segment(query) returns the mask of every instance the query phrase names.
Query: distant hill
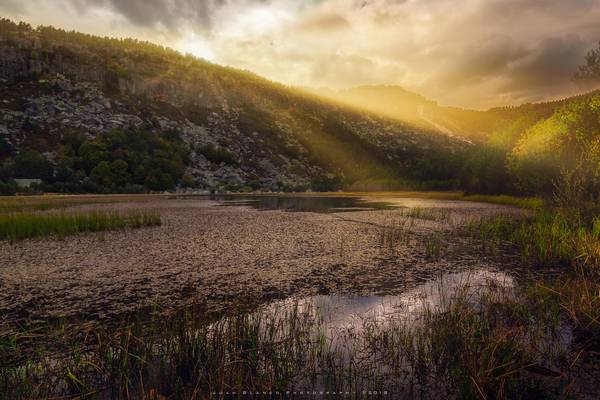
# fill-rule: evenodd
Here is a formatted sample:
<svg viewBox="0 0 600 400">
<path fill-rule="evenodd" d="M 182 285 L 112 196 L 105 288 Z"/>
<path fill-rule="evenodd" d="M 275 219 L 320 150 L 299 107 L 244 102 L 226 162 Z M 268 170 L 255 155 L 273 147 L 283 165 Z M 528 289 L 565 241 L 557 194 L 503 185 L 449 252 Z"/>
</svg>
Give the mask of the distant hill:
<svg viewBox="0 0 600 400">
<path fill-rule="evenodd" d="M 512 107 L 500 107 L 482 111 L 440 106 L 435 102 L 397 86 L 366 86 L 340 91 L 321 89 L 312 91 L 320 96 L 351 107 L 399 120 L 408 121 L 425 129 L 432 129 L 448 135 L 463 139 L 475 146 L 467 146 L 467 155 L 462 161 L 459 186 L 464 189 L 477 192 L 531 194 L 552 194 L 557 183 L 567 175 L 577 173 L 587 182 L 581 186 L 587 191 L 600 192 L 600 90 L 558 101 L 528 104 Z"/>
<path fill-rule="evenodd" d="M 215 65 L 148 42 L 103 38 L 47 27 L 36 28 L 2 19 L 0 27 L 0 193 L 15 192 L 15 179 L 43 179 L 43 189 L 62 192 L 133 192 L 191 187 L 214 190 L 246 190 L 429 189 L 459 188 L 479 192 L 530 194 L 551 194 L 558 179 L 573 170 L 586 181 L 585 190 L 600 192 L 600 91 L 554 102 L 478 111 L 440 106 L 424 97 L 395 86 L 368 86 L 342 91 L 293 89 L 267 80 L 249 72 Z"/>
<path fill-rule="evenodd" d="M 438 105 L 437 102 L 398 86 L 390 85 L 373 85 L 341 90 L 334 90 L 326 88 L 312 89 L 303 89 L 309 92 L 338 103 L 350 106 L 358 110 L 366 110 L 373 113 L 403 121 L 408 121 L 413 124 L 428 129 L 438 130 L 442 133 L 450 134 L 480 143 L 486 141 L 490 135 L 510 125 L 514 125 L 515 121 L 527 117 L 528 123 L 521 121 L 521 127 L 526 128 L 534 124 L 537 120 L 551 116 L 554 111 L 572 101 L 588 95 L 583 95 L 551 102 L 531 103 L 509 107 L 498 107 L 483 111 Z"/>
<path fill-rule="evenodd" d="M 169 183 L 212 189 L 250 190 L 290 190 L 376 187 L 375 182 L 386 182 L 397 187 L 451 185 L 457 176 L 464 143 L 426 127 L 349 107 L 269 81 L 249 72 L 218 66 L 147 42 L 103 38 L 47 27 L 37 28 L 3 19 L 0 23 L 0 89 L 3 94 L 0 106 L 0 162 L 4 164 L 0 177 L 6 181 L 14 177 L 37 178 L 34 168 L 28 168 L 32 161 L 42 163 L 34 152 L 40 153 L 55 171 L 44 178 L 54 189 L 81 191 L 117 191 L 170 187 Z M 133 156 L 140 134 L 152 143 L 141 158 Z M 97 178 L 110 170 L 114 181 Z M 157 180 L 153 176 L 165 169 L 170 173 Z M 188 151 L 184 153 L 175 136 L 181 139 Z"/>
</svg>

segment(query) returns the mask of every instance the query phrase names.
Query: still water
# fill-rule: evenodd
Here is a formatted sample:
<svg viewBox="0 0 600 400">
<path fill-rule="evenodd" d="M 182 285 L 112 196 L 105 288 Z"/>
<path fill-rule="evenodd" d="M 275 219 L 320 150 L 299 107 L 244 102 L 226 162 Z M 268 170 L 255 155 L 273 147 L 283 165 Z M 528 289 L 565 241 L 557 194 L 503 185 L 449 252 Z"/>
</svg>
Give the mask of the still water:
<svg viewBox="0 0 600 400">
<path fill-rule="evenodd" d="M 360 329 L 364 321 L 383 323 L 390 321 L 416 322 L 426 312 L 443 312 L 459 297 L 463 299 L 476 299 L 483 295 L 494 293 L 500 293 L 507 296 L 516 286 L 515 278 L 506 272 L 482 269 L 478 270 L 442 274 L 431 280 L 424 282 L 413 288 L 399 295 L 369 296 L 335 295 L 319 295 L 300 298 L 291 298 L 273 303 L 266 308 L 267 312 L 279 312 L 287 307 L 297 307 L 301 310 L 312 313 L 322 321 L 329 331 L 333 333 L 337 330 Z"/>
<path fill-rule="evenodd" d="M 382 201 L 374 201 L 359 197 L 339 196 L 340 197 L 328 196 L 238 196 L 224 196 L 212 196 L 210 200 L 215 200 L 226 206 L 245 206 L 261 210 L 280 210 L 296 212 L 311 212 L 324 213 L 357 211 L 384 210 L 399 208 L 400 206 Z"/>
</svg>

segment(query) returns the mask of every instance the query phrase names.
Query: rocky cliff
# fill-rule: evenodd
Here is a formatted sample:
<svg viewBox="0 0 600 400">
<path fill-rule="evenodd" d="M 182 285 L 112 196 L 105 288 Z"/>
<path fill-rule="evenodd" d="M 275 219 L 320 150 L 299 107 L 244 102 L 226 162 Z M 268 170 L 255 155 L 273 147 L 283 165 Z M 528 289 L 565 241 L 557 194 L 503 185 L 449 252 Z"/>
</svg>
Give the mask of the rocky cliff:
<svg viewBox="0 0 600 400">
<path fill-rule="evenodd" d="M 247 72 L 219 66 L 154 45 L 135 41 L 100 38 L 48 28 L 33 28 L 3 20 L 0 29 L 0 135 L 16 152 L 35 148 L 55 163 L 59 157 L 61 141 L 67 133 L 79 132 L 91 138 L 109 130 L 144 126 L 156 130 L 178 131 L 191 151 L 186 173 L 202 188 L 222 188 L 239 189 L 245 187 L 267 190 L 306 189 L 324 177 L 336 176 L 347 183 L 377 179 L 393 179 L 405 181 L 453 179 L 452 158 L 463 149 L 465 144 L 441 134 L 397 121 L 349 109 L 269 81 Z"/>
</svg>

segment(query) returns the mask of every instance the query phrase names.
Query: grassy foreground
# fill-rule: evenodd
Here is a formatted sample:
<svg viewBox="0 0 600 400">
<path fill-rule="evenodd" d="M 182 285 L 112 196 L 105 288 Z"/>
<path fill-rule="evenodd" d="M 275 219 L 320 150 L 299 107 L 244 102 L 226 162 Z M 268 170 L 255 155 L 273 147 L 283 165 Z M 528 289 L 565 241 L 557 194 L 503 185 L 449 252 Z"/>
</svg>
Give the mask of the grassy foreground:
<svg viewBox="0 0 600 400">
<path fill-rule="evenodd" d="M 99 212 L 95 211 L 86 213 L 31 213 L 25 212 L 6 214 L 0 214 L 0 240 L 16 240 L 44 236 L 56 236 L 60 237 L 83 232 L 94 232 L 161 225 L 159 214 L 144 212 L 131 212 L 127 213 L 111 212 Z"/>
<path fill-rule="evenodd" d="M 600 219 L 596 210 L 583 207 L 572 209 L 558 207 L 553 209 L 537 209 L 523 217 L 503 216 L 482 219 L 462 228 L 487 250 L 506 242 L 514 244 L 532 267 L 552 265 L 564 268 L 560 279 L 534 282 L 522 287 L 508 289 L 490 286 L 488 291 L 474 292 L 467 286 L 449 294 L 441 309 L 425 309 L 419 316 L 419 323 L 409 324 L 400 319 L 386 322 L 365 319 L 348 330 L 333 335 L 315 310 L 296 304 L 282 308 L 235 313 L 220 319 L 210 318 L 191 306 L 167 318 L 157 312 L 129 317 L 111 328 L 72 323 L 61 323 L 32 330 L 0 333 L 0 399 L 41 398 L 189 399 L 236 398 L 241 391 L 280 393 L 269 397 L 282 398 L 285 392 L 311 390 L 344 393 L 344 398 L 424 398 L 498 399 L 579 398 L 582 391 L 594 394 L 600 383 L 600 374 L 595 372 L 600 346 Z M 389 230 L 382 232 L 382 245 L 397 246 L 410 231 Z M 444 212 L 413 209 L 406 215 L 413 218 L 443 220 L 449 218 Z"/>
<path fill-rule="evenodd" d="M 36 331 L 0 336 L 0 352 L 3 362 L 0 366 L 0 396 L 7 399 L 60 397 L 69 398 L 170 399 L 236 398 L 243 392 L 274 393 L 268 398 L 283 398 L 286 392 L 324 391 L 344 393 L 344 398 L 402 398 L 521 399 L 558 397 L 577 373 L 579 356 L 563 338 L 564 327 L 560 318 L 560 304 L 549 292 L 523 293 L 516 297 L 505 289 L 491 285 L 487 290 L 476 292 L 466 285 L 445 299 L 440 309 L 424 309 L 417 323 L 400 318 L 384 321 L 366 317 L 334 335 L 314 309 L 297 303 L 265 308 L 255 312 L 235 314 L 214 321 L 190 307 L 166 319 L 158 313 L 127 319 L 119 327 L 107 329 L 59 325 L 48 327 L 47 341 L 36 341 Z"/>
<path fill-rule="evenodd" d="M 466 226 L 469 234 L 480 239 L 483 244 L 492 245 L 500 241 L 507 241 L 517 245 L 523 257 L 539 265 L 553 264 L 578 269 L 582 268 L 588 273 L 596 272 L 596 267 L 600 265 L 600 216 L 596 213 L 585 215 L 579 212 L 560 210 L 537 210 L 527 217 L 517 219 L 513 216 L 501 215 L 476 221 Z"/>
</svg>

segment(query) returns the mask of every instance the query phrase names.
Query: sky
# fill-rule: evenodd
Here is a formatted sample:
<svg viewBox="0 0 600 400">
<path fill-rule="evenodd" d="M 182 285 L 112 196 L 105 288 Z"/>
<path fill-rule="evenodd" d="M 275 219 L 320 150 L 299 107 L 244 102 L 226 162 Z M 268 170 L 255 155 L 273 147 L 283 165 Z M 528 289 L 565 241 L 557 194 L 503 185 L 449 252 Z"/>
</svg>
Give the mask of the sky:
<svg viewBox="0 0 600 400">
<path fill-rule="evenodd" d="M 106 0 L 0 0 L 0 15 L 19 21 L 60 27 L 104 36 L 133 37 L 158 43 L 221 64 L 249 70 L 276 81 L 295 86 L 324 87 L 340 89 L 363 85 L 398 85 L 444 104 L 478 109 L 561 98 L 585 90 L 571 82 L 571 75 L 583 61 L 586 52 L 597 46 L 600 39 L 600 0 Z"/>
</svg>

